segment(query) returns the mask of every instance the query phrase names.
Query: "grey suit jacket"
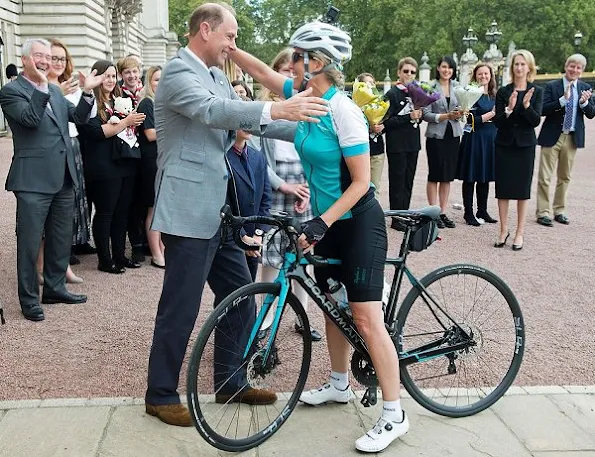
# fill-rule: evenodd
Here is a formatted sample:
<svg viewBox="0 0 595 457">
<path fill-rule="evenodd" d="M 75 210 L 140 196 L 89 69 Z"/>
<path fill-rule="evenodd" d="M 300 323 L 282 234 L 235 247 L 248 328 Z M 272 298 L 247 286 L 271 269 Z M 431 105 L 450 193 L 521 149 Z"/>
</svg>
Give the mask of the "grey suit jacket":
<svg viewBox="0 0 595 457">
<path fill-rule="evenodd" d="M 438 119 L 439 114 L 447 113 L 453 110 L 459 105 L 453 88 L 459 85 L 458 81 L 450 80 L 450 102 L 448 105 L 440 84 L 438 81 L 434 80 L 431 85 L 441 94 L 441 98 L 435 102 L 423 109 L 423 118 L 428 124 L 425 136 L 431 138 L 443 139 L 446 132 L 446 127 L 447 123 L 451 124 L 453 132 L 453 136 L 458 137 L 462 136 L 462 129 L 460 123 L 452 120 L 439 122 Z"/>
<path fill-rule="evenodd" d="M 87 122 L 93 105 L 83 97 L 76 107 L 64 97 L 58 87 L 49 83 L 49 93 L 40 92 L 20 74 L 16 80 L 4 86 L 0 92 L 0 105 L 13 133 L 14 155 L 5 186 L 6 190 L 17 192 L 57 193 L 62 188 L 67 165 L 74 185 L 79 186 L 74 160 L 74 155 L 68 125 L 68 121 L 83 124 Z"/>
<path fill-rule="evenodd" d="M 191 55 L 187 49 L 182 49 L 163 69 L 155 100 L 155 122 L 158 150 L 156 184 L 156 196 L 152 229 L 169 234 L 191 238 L 210 239 L 215 235 L 220 225 L 220 209 L 225 204 L 228 182 L 233 177 L 226 166 L 226 153 L 235 140 L 235 130 L 248 130 L 254 133 L 291 141 L 295 133 L 295 123 L 277 121 L 261 128 L 260 120 L 264 106 L 264 102 L 245 102 L 238 99 L 224 73 L 215 67 L 210 68 L 213 75 Z"/>
</svg>

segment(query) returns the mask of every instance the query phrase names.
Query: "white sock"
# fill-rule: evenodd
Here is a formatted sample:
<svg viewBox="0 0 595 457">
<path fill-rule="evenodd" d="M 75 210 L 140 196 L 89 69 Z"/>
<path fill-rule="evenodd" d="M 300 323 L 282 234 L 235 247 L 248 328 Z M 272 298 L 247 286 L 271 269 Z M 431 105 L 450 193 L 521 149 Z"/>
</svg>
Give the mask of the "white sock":
<svg viewBox="0 0 595 457">
<path fill-rule="evenodd" d="M 348 373 L 340 373 L 331 371 L 330 380 L 330 384 L 338 390 L 343 391 L 347 389 L 349 385 Z"/>
<path fill-rule="evenodd" d="M 387 421 L 394 422 L 399 422 L 399 423 L 403 421 L 403 413 L 400 400 L 394 401 L 384 401 L 383 403 L 382 418 Z"/>
</svg>

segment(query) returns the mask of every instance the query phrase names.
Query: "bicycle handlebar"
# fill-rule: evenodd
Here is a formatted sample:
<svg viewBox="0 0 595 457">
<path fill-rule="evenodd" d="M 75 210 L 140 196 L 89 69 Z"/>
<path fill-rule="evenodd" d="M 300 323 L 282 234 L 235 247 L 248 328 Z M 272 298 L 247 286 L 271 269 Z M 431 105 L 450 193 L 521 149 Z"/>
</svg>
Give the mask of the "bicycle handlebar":
<svg viewBox="0 0 595 457">
<path fill-rule="evenodd" d="M 226 204 L 221 208 L 220 216 L 224 225 L 229 226 L 232 230 L 232 236 L 236 244 L 243 250 L 256 250 L 260 249 L 260 245 L 249 245 L 242 240 L 240 233 L 242 227 L 247 224 L 256 223 L 275 226 L 284 231 L 289 238 L 292 245 L 296 248 L 297 252 L 307 259 L 309 263 L 316 267 L 323 267 L 328 265 L 328 259 L 314 255 L 309 252 L 305 253 L 297 247 L 296 241 L 299 234 L 296 228 L 289 224 L 290 220 L 289 216 L 286 217 L 282 216 L 278 218 L 266 216 L 252 216 L 246 217 L 238 216 L 234 216 L 230 206 Z M 294 230 L 289 230 L 290 227 Z"/>
</svg>

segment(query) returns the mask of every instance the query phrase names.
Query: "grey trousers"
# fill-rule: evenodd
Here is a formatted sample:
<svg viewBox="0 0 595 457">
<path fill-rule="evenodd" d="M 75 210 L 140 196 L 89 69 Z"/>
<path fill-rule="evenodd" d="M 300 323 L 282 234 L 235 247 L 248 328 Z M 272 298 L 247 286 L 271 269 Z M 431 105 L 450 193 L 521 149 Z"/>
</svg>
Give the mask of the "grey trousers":
<svg viewBox="0 0 595 457">
<path fill-rule="evenodd" d="M 42 239 L 45 232 L 44 267 L 44 292 L 55 293 L 65 292 L 66 271 L 68 267 L 72 240 L 72 225 L 74 205 L 74 192 L 72 180 L 68 177 L 60 191 L 54 194 L 48 194 L 33 192 L 15 192 L 17 203 L 17 264 L 18 292 L 21 308 L 26 309 L 39 304 L 39 284 L 36 266 L 38 254 Z"/>
</svg>

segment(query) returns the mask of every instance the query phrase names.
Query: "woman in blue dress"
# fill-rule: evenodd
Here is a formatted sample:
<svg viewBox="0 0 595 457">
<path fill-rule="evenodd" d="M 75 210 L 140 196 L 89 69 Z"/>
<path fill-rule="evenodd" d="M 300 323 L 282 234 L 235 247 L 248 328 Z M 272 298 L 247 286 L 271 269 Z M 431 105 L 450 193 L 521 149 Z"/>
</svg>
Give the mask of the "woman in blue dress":
<svg viewBox="0 0 595 457">
<path fill-rule="evenodd" d="M 463 181 L 462 192 L 464 207 L 464 218 L 467 224 L 473 226 L 480 226 L 479 218 L 488 223 L 497 223 L 495 219 L 491 217 L 487 211 L 487 203 L 489 188 L 489 183 L 495 181 L 495 148 L 496 126 L 491 122 L 495 114 L 495 97 L 497 90 L 493 69 L 487 64 L 480 62 L 475 66 L 472 76 L 472 81 L 481 85 L 484 89 L 484 93 L 474 106 L 468 118 L 467 130 L 471 127 L 471 131 L 466 131 L 460 145 L 457 178 Z M 473 206 L 473 199 L 474 187 L 477 198 L 477 211 L 474 215 Z"/>
</svg>

